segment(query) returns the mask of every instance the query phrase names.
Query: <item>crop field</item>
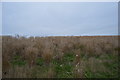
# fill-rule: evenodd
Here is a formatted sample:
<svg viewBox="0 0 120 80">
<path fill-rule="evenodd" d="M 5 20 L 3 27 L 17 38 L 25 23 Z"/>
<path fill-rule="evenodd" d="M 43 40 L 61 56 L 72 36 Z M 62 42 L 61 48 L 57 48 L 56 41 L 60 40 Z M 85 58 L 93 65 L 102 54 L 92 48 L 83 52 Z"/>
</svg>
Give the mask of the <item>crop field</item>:
<svg viewBox="0 0 120 80">
<path fill-rule="evenodd" d="M 19 36 L 15 37 L 7 36 L 2 36 L 2 77 L 5 78 L 118 78 L 118 52 L 120 49 L 118 45 L 118 36 L 70 36 L 42 37 L 31 37 L 27 38 Z"/>
</svg>

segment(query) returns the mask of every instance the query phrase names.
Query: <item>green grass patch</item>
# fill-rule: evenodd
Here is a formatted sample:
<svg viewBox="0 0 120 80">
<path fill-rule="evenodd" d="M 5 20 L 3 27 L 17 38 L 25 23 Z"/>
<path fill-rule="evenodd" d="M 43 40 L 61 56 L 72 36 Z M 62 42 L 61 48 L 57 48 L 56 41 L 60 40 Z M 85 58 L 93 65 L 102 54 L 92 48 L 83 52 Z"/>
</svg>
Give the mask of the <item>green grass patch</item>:
<svg viewBox="0 0 120 80">
<path fill-rule="evenodd" d="M 95 72 L 97 73 L 91 72 L 93 71 L 89 69 L 85 71 L 85 77 L 88 78 L 109 78 L 111 76 L 106 72 L 101 72 L 103 71 L 99 72 Z"/>
<path fill-rule="evenodd" d="M 44 64 L 44 60 L 41 58 L 37 58 L 36 63 L 37 65 L 42 66 Z"/>
<path fill-rule="evenodd" d="M 64 54 L 64 55 L 62 59 L 62 61 L 57 60 L 53 60 L 53 63 L 55 67 L 56 77 L 59 78 L 73 78 L 73 74 L 72 70 L 73 72 L 73 67 L 72 63 L 75 59 L 75 55 L 72 53 L 68 53 Z"/>
<path fill-rule="evenodd" d="M 64 53 L 63 60 L 63 61 L 68 62 L 73 62 L 75 58 L 75 54 L 73 53 L 66 53 L 65 55 Z"/>
<path fill-rule="evenodd" d="M 21 56 L 15 55 L 17 56 L 14 56 L 12 61 L 10 62 L 14 65 L 23 66 L 27 63 L 26 62 L 25 60 L 22 60 Z"/>
<path fill-rule="evenodd" d="M 93 70 L 91 70 L 95 68 L 90 68 L 89 66 L 86 66 L 85 70 L 85 74 L 84 74 L 86 78 L 117 78 L 118 76 L 118 60 L 116 55 L 112 54 L 102 54 L 101 56 L 96 58 L 95 56 L 96 61 L 101 61 L 103 62 L 99 62 L 97 63 L 101 66 L 98 66 L 98 69 L 101 69 L 96 71 L 97 72 L 93 72 Z M 104 70 L 100 67 L 105 67 L 105 70 Z M 95 65 L 94 63 L 95 67 L 97 64 Z"/>
<path fill-rule="evenodd" d="M 67 65 L 62 64 L 60 65 L 55 65 L 56 77 L 59 78 L 69 78 L 73 77 L 72 70 L 73 72 L 73 68 L 72 65 L 65 64 Z M 61 65 L 62 65 L 62 66 L 61 67 Z"/>
</svg>

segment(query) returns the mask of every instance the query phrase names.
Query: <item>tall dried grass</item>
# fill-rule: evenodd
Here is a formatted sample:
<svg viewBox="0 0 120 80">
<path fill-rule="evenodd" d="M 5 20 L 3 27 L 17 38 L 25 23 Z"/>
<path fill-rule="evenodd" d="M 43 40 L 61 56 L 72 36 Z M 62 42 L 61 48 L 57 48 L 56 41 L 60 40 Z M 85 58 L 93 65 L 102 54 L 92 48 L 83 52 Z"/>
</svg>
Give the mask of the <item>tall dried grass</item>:
<svg viewBox="0 0 120 80">
<path fill-rule="evenodd" d="M 115 56 L 117 56 L 117 51 L 119 50 L 118 45 L 118 37 L 116 36 L 78 36 L 56 37 L 29 37 L 31 38 L 20 37 L 2 36 L 2 51 L 3 59 L 2 63 L 3 69 L 3 74 L 4 74 L 3 78 L 8 77 L 20 78 L 24 77 L 46 77 L 51 78 L 56 77 L 57 73 L 54 69 L 56 65 L 62 64 L 63 63 L 68 64 L 62 61 L 64 61 L 65 54 L 74 54 L 75 56 L 76 57 L 70 56 L 69 56 L 66 58 L 65 59 L 69 61 L 69 59 L 74 61 L 69 64 L 73 63 L 74 68 L 73 72 L 74 76 L 72 77 L 81 77 L 89 76 L 88 73 L 86 73 L 87 66 L 89 66 L 89 69 L 92 70 L 93 73 L 97 73 L 100 70 L 104 70 L 103 73 L 105 70 L 107 71 L 105 67 L 101 65 L 98 65 L 104 62 L 104 58 L 101 62 L 101 57 L 107 55 L 111 54 Z M 16 59 L 16 63 L 12 63 L 10 62 L 15 61 L 14 58 L 16 56 L 20 56 L 20 60 Z M 39 63 L 42 65 L 37 65 L 36 62 L 37 58 L 38 59 L 40 58 L 42 62 Z M 24 63 L 17 62 L 17 60 L 22 62 L 26 61 L 26 63 L 22 64 Z M 39 73 L 43 71 L 45 73 L 41 74 Z M 53 64 L 52 63 L 56 61 L 58 62 Z M 16 67 L 16 64 L 20 64 L 18 65 Z M 54 67 L 49 67 L 52 65 Z M 99 68 L 99 69 L 98 71 L 97 65 Z M 47 72 L 46 72 L 43 70 L 47 70 Z M 64 75 L 67 76 L 68 76 L 68 74 Z M 24 75 L 21 74 L 25 73 L 24 74 Z M 7 76 L 6 74 L 7 72 Z"/>
</svg>

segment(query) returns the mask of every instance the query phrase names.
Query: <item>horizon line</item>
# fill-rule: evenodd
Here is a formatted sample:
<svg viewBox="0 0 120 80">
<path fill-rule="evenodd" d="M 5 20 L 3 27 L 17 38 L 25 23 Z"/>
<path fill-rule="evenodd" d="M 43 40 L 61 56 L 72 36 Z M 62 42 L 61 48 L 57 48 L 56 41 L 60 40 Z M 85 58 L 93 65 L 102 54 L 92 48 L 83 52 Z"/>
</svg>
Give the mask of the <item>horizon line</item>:
<svg viewBox="0 0 120 80">
<path fill-rule="evenodd" d="M 120 36 L 119 34 L 117 35 L 86 35 L 88 34 L 82 35 L 54 35 L 42 36 L 34 36 L 30 35 L 32 36 L 28 35 L 17 35 L 19 34 L 11 35 L 1 35 L 0 33 L 0 36 L 3 36 L 1 37 L 5 36 L 18 37 L 16 36 L 21 37 L 29 37 L 27 38 L 32 37 L 77 37 L 84 36 L 82 37 L 87 36 L 94 36 L 92 37 L 97 36 L 102 36 L 100 37 L 105 36 Z"/>
</svg>

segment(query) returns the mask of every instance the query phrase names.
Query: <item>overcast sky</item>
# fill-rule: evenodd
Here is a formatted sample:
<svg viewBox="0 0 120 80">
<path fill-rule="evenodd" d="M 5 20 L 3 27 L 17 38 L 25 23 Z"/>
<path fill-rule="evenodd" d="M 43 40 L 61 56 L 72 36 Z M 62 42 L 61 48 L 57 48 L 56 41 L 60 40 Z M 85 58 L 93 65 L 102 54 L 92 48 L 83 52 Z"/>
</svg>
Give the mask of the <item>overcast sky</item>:
<svg viewBox="0 0 120 80">
<path fill-rule="evenodd" d="M 2 33 L 2 3 L 0 1 L 0 36 Z"/>
<path fill-rule="evenodd" d="M 15 35 L 15 34 L 31 36 L 69 36 L 74 35 L 72 36 L 89 35 L 117 35 L 118 33 L 118 3 L 108 2 L 62 2 L 48 2 L 50 3 L 43 2 L 45 3 L 39 2 L 40 3 L 36 2 L 7 2 L 2 4 L 2 10 L 2 34 L 5 35 Z"/>
</svg>

